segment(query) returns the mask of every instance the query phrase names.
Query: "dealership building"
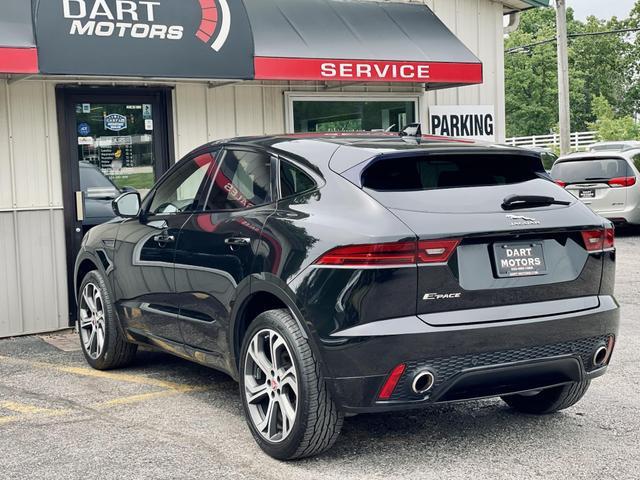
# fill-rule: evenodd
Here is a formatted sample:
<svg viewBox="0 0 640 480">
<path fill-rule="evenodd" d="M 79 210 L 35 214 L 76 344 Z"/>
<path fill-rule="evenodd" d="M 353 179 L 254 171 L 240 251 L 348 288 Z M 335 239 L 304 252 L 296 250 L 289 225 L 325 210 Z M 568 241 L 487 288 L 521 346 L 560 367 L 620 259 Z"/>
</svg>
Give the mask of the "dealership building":
<svg viewBox="0 0 640 480">
<path fill-rule="evenodd" d="M 423 0 L 405 1 L 324 0 L 5 0 L 0 5 L 0 337 L 59 330 L 74 323 L 72 266 L 86 229 L 108 217 L 110 188 L 133 187 L 144 193 L 169 167 L 196 146 L 218 139 L 247 135 L 364 130 L 396 132 L 413 123 L 422 123 L 423 132 L 504 141 L 505 119 L 503 42 L 505 25 L 517 25 L 518 11 L 550 4 L 548 0 Z"/>
</svg>

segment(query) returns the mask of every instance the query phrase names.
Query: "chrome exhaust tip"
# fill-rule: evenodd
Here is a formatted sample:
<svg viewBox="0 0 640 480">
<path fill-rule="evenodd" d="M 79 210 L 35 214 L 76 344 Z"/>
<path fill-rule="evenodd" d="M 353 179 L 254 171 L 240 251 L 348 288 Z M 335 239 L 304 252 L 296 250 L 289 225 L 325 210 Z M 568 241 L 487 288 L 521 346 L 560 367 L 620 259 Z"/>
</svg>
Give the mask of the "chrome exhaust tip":
<svg viewBox="0 0 640 480">
<path fill-rule="evenodd" d="M 608 355 L 608 350 L 606 346 L 600 346 L 600 347 L 596 349 L 595 353 L 594 353 L 592 361 L 594 365 L 595 366 L 599 367 L 604 365 L 607 359 Z"/>
<path fill-rule="evenodd" d="M 434 385 L 435 381 L 435 377 L 433 373 L 427 370 L 425 370 L 417 374 L 414 378 L 412 384 L 412 391 L 417 394 L 421 395 L 426 393 L 431 390 Z"/>
</svg>

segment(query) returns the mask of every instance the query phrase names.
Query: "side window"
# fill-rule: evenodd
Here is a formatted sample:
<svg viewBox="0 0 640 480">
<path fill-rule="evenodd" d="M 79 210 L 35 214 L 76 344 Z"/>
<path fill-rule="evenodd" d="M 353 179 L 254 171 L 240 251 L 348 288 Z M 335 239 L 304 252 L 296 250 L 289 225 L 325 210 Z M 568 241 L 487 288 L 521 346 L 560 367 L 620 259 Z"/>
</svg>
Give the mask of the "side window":
<svg viewBox="0 0 640 480">
<path fill-rule="evenodd" d="M 633 156 L 633 161 L 634 165 L 639 172 L 640 170 L 640 154 L 637 154 Z"/>
<path fill-rule="evenodd" d="M 281 164 L 280 180 L 281 196 L 284 198 L 305 192 L 312 189 L 316 186 L 315 182 L 305 173 L 297 167 L 283 160 Z"/>
<path fill-rule="evenodd" d="M 150 214 L 164 215 L 195 211 L 202 208 L 199 201 L 201 196 L 200 192 L 206 182 L 207 174 L 216 158 L 217 152 L 210 152 L 200 155 L 186 162 L 174 172 L 158 187 L 150 207 Z"/>
<path fill-rule="evenodd" d="M 205 208 L 208 211 L 244 209 L 271 203 L 273 198 L 271 184 L 271 158 L 268 154 L 238 149 L 228 149 L 225 154 L 221 165 L 216 174 Z"/>
</svg>

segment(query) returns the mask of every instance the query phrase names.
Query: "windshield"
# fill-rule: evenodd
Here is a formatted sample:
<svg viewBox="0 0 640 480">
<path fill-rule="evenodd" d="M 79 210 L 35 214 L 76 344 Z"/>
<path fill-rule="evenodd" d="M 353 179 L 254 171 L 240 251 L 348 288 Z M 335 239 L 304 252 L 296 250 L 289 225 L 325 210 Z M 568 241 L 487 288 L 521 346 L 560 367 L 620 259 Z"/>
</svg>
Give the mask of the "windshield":
<svg viewBox="0 0 640 480">
<path fill-rule="evenodd" d="M 621 159 L 607 158 L 597 158 L 595 159 L 584 159 L 572 161 L 564 161 L 555 164 L 551 172 L 552 178 L 567 183 L 575 183 L 595 181 L 606 181 L 614 178 L 625 177 L 630 175 L 626 161 Z"/>
</svg>

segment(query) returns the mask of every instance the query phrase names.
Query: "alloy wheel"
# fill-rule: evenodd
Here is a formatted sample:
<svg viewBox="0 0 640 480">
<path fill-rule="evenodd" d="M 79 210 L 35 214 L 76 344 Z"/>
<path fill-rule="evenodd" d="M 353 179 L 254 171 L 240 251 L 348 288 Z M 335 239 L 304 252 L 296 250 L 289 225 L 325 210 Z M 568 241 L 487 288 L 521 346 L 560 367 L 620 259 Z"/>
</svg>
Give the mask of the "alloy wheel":
<svg viewBox="0 0 640 480">
<path fill-rule="evenodd" d="M 82 341 L 86 352 L 94 360 L 99 358 L 102 353 L 104 347 L 106 330 L 105 321 L 105 310 L 100 289 L 94 283 L 87 283 L 84 288 L 80 300 L 80 332 Z"/>
<path fill-rule="evenodd" d="M 274 443 L 283 442 L 291 432 L 295 422 L 298 406 L 298 378 L 292 355 L 284 337 L 276 331 L 269 329 L 263 329 L 255 334 L 249 344 L 244 363 L 244 391 L 251 421 L 259 433 L 267 440 Z"/>
</svg>

